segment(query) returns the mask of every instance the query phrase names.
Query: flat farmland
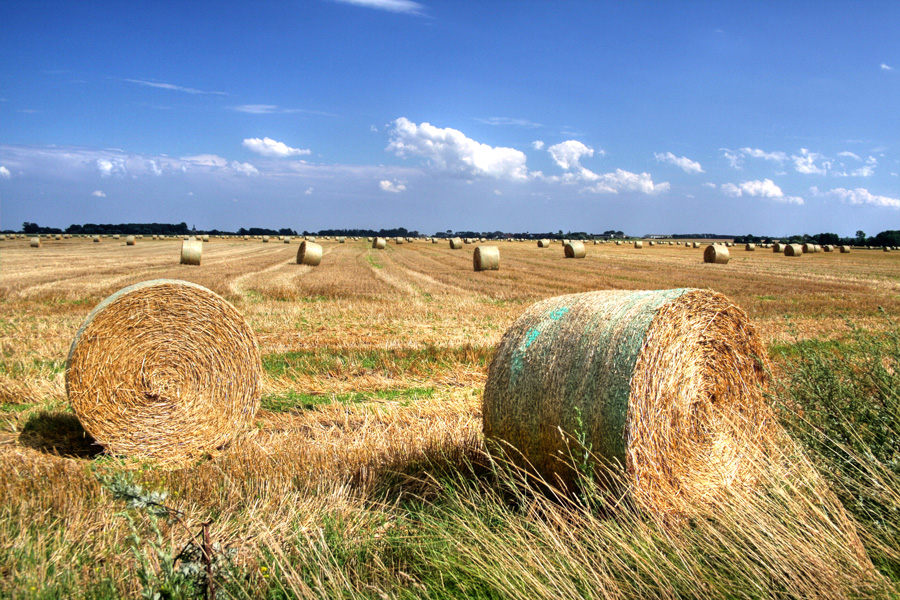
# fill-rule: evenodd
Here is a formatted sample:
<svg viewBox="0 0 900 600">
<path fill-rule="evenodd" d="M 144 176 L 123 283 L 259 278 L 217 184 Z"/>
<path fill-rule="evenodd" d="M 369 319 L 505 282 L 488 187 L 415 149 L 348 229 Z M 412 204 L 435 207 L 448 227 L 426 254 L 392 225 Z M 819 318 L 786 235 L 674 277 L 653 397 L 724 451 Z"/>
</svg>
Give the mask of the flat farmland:
<svg viewBox="0 0 900 600">
<path fill-rule="evenodd" d="M 103 491 L 102 478 L 121 469 L 114 457 L 104 456 L 79 426 L 66 402 L 65 361 L 76 330 L 95 305 L 122 287 L 150 279 L 180 279 L 203 285 L 233 303 L 257 335 L 263 359 L 262 398 L 255 431 L 217 457 L 179 471 L 140 470 L 128 476 L 149 489 L 164 489 L 191 529 L 211 521 L 214 539 L 233 550 L 249 596 L 296 597 L 412 597 L 433 583 L 407 573 L 403 557 L 380 566 L 339 561 L 316 545 L 330 523 L 341 522 L 341 544 L 362 537 L 378 541 L 393 529 L 401 530 L 401 495 L 427 496 L 429 466 L 477 462 L 482 450 L 480 397 L 493 351 L 506 329 L 532 302 L 558 295 L 604 289 L 704 288 L 723 293 L 744 309 L 770 351 L 806 340 L 846 340 L 853 326 L 872 331 L 887 330 L 900 310 L 900 253 L 861 249 L 788 258 L 769 249 L 733 247 L 728 265 L 703 264 L 701 247 L 588 244 L 585 259 L 566 259 L 559 242 L 542 249 L 533 242 L 487 242 L 500 248 L 500 270 L 474 273 L 471 260 L 476 243 L 453 251 L 447 243 L 418 240 L 375 250 L 364 240 L 319 240 L 324 250 L 319 267 L 297 265 L 299 241 L 219 239 L 204 243 L 201 266 L 179 265 L 181 239 L 139 240 L 133 247 L 109 237 L 98 243 L 83 239 L 44 240 L 41 248 L 31 248 L 27 238 L 0 242 L 0 523 L 0 592 L 42 598 L 42 590 L 62 589 L 62 596 L 136 595 L 143 587 L 140 570 L 161 574 L 163 558 L 147 550 L 145 566 L 134 556 L 134 526 L 117 516 L 122 504 Z M 162 524 L 163 545 L 184 546 L 183 530 Z M 312 561 L 326 576 L 305 574 L 302 561 Z"/>
</svg>

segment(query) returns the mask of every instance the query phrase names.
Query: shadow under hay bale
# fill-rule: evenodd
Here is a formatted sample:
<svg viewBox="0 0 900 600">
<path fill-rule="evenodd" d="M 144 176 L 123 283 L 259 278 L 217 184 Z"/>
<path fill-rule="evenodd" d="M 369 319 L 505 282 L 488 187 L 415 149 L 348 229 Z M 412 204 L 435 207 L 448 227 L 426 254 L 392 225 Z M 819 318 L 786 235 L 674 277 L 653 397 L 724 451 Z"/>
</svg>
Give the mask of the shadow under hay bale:
<svg viewBox="0 0 900 600">
<path fill-rule="evenodd" d="M 76 415 L 68 413 L 57 413 L 42 411 L 28 418 L 23 426 L 18 438 L 18 444 L 46 453 L 75 458 L 91 458 L 103 454 L 103 449 L 83 427 Z"/>
<path fill-rule="evenodd" d="M 214 455 L 249 429 L 259 406 L 259 380 L 262 369 L 258 345 L 253 331 L 231 304 L 202 286 L 178 280 L 153 280 L 126 287 L 104 300 L 90 313 L 75 335 L 66 363 L 66 389 L 69 401 L 84 429 L 111 453 L 154 462 L 165 469 L 186 466 L 201 456 Z"/>
<path fill-rule="evenodd" d="M 675 498 L 710 498 L 727 486 L 751 484 L 755 476 L 741 459 L 743 450 L 768 433 L 775 422 L 763 396 L 767 370 L 766 352 L 743 311 L 721 294 L 705 290 L 677 289 L 657 291 L 602 291 L 562 296 L 541 301 L 529 308 L 504 335 L 489 370 L 483 398 L 483 425 L 486 438 L 494 445 L 507 444 L 518 450 L 520 466 L 534 469 L 547 481 L 573 491 L 586 466 L 598 479 L 609 465 L 619 465 L 625 472 L 631 496 L 646 508 L 662 512 L 672 511 Z M 572 457 L 584 452 L 574 441 L 581 439 L 597 459 L 574 470 Z"/>
</svg>

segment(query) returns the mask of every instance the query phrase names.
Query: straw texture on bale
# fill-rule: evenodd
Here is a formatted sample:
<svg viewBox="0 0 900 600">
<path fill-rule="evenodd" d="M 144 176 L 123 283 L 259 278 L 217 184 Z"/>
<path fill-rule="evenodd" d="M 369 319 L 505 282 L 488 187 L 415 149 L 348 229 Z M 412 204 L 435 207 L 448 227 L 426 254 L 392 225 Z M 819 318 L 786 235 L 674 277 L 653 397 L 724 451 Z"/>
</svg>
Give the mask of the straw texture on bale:
<svg viewBox="0 0 900 600">
<path fill-rule="evenodd" d="M 112 454 L 152 460 L 164 467 L 182 467 L 206 454 L 213 455 L 251 426 L 259 404 L 261 365 L 258 345 L 252 330 L 233 306 L 203 286 L 176 280 L 154 280 L 132 285 L 117 292 L 96 306 L 75 334 L 66 363 L 66 390 L 70 404 L 86 431 Z"/>
<path fill-rule="evenodd" d="M 672 496 L 705 498 L 730 485 L 752 484 L 754 475 L 742 458 L 742 448 L 770 432 L 775 423 L 764 395 L 768 367 L 765 349 L 744 312 L 723 295 L 708 290 L 678 289 L 655 291 L 597 291 L 550 298 L 532 305 L 504 335 L 490 367 L 483 397 L 483 428 L 492 450 L 506 447 L 510 459 L 541 474 L 547 482 L 573 489 L 579 476 L 570 458 L 581 451 L 576 438 L 580 434 L 600 464 L 625 472 L 629 493 L 647 507 L 668 511 Z"/>
<path fill-rule="evenodd" d="M 499 270 L 499 265 L 500 255 L 498 246 L 490 246 L 480 245 L 475 248 L 473 256 L 473 266 L 475 271 Z"/>
<path fill-rule="evenodd" d="M 454 237 L 449 240 L 449 247 L 452 249 L 461 249 L 463 245 L 463 240 L 459 237 Z"/>
<path fill-rule="evenodd" d="M 322 259 L 322 246 L 316 243 L 308 241 L 304 241 L 300 245 L 297 256 L 297 264 L 312 266 L 318 266 Z"/>
<path fill-rule="evenodd" d="M 564 245 L 564 253 L 566 258 L 585 258 L 586 252 L 583 242 L 579 241 L 570 241 Z"/>
<path fill-rule="evenodd" d="M 184 240 L 182 243 L 180 263 L 188 265 L 200 265 L 201 263 L 202 251 L 203 245 L 201 241 L 195 240 Z"/>
<path fill-rule="evenodd" d="M 730 259 L 730 254 L 729 250 L 726 246 L 717 244 L 710 244 L 704 251 L 704 263 L 727 264 Z"/>
<path fill-rule="evenodd" d="M 550 240 L 548 239 L 539 239 L 537 243 L 538 248 L 546 248 L 550 246 Z"/>
<path fill-rule="evenodd" d="M 773 251 L 773 253 L 783 253 L 785 245 L 780 243 L 776 243 L 772 245 Z"/>
<path fill-rule="evenodd" d="M 372 241 L 372 248 L 377 249 L 385 249 L 387 245 L 387 240 L 382 237 L 375 237 Z"/>
<path fill-rule="evenodd" d="M 803 253 L 803 246 L 799 244 L 788 244 L 784 246 L 784 255 L 788 257 L 800 257 Z"/>
</svg>

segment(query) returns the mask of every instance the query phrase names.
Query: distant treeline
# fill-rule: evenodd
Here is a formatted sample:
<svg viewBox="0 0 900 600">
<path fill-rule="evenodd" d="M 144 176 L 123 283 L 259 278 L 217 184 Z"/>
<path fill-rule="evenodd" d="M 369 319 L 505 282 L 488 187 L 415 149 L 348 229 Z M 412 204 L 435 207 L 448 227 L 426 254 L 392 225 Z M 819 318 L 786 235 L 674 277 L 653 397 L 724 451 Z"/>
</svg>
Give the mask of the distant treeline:
<svg viewBox="0 0 900 600">
<path fill-rule="evenodd" d="M 210 230 L 199 230 L 183 222 L 178 224 L 152 223 L 96 224 L 71 225 L 65 229 L 46 227 L 30 222 L 24 222 L 18 232 L 6 229 L 2 233 L 112 235 L 173 235 L 177 236 L 202 234 L 217 235 L 249 235 L 296 236 L 300 235 L 296 230 L 287 228 L 275 229 L 253 227 L 249 228 L 240 228 L 236 231 Z M 788 243 L 813 243 L 827 245 L 900 246 L 900 230 L 885 230 L 872 237 L 860 230 L 852 237 L 842 237 L 834 233 L 826 233 L 785 236 L 759 236 L 751 234 L 738 236 L 709 233 L 679 234 L 660 236 L 675 239 L 733 239 L 735 243 L 769 243 L 775 240 Z M 520 233 L 497 231 L 487 232 L 448 230 L 434 233 L 433 237 L 444 238 L 453 237 L 499 239 L 517 238 L 528 239 L 567 239 L 584 240 L 600 238 L 620 238 L 631 237 L 619 230 L 607 230 L 602 233 L 572 232 L 561 231 L 536 233 L 528 232 Z M 390 229 L 325 229 L 317 231 L 303 231 L 301 235 L 362 237 L 420 237 L 419 231 L 398 227 Z"/>
</svg>

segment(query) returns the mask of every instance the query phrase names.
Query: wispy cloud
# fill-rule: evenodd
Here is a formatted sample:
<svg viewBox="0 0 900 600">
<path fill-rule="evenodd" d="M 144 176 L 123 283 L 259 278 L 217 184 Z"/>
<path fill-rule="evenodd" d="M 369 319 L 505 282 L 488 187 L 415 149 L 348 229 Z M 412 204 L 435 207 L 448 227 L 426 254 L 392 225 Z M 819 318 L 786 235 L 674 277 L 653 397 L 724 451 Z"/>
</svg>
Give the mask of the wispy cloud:
<svg viewBox="0 0 900 600">
<path fill-rule="evenodd" d="M 310 155 L 312 150 L 306 149 L 293 148 L 270 138 L 265 137 L 263 138 L 249 138 L 243 140 L 243 146 L 254 152 L 263 156 L 280 158 L 301 155 Z"/>
<path fill-rule="evenodd" d="M 423 14 L 424 8 L 422 4 L 409 0 L 335 0 L 336 2 L 399 13 L 416 14 Z"/>
<path fill-rule="evenodd" d="M 398 193 L 402 192 L 406 190 L 406 185 L 403 183 L 396 180 L 381 180 L 379 183 L 379 187 L 384 191 L 394 193 Z"/>
<path fill-rule="evenodd" d="M 881 63 L 880 68 L 882 70 L 889 71 L 893 71 L 894 69 L 894 67 L 890 66 L 885 63 Z"/>
<path fill-rule="evenodd" d="M 684 156 L 680 157 L 675 156 L 672 152 L 666 152 L 665 154 L 661 153 L 655 153 L 654 155 L 657 161 L 660 162 L 671 164 L 680 168 L 687 173 L 705 173 L 699 162 L 691 160 Z"/>
<path fill-rule="evenodd" d="M 206 91 L 193 88 L 180 86 L 168 83 L 157 82 L 134 79 L 124 79 L 124 81 L 135 84 L 155 88 L 181 92 L 191 94 L 216 95 L 228 96 L 227 92 L 215 91 Z"/>
<path fill-rule="evenodd" d="M 513 126 L 525 128 L 540 128 L 544 126 L 539 123 L 537 123 L 524 119 L 520 119 L 504 117 L 490 117 L 486 118 L 476 118 L 475 120 L 484 124 L 500 126 Z"/>
<path fill-rule="evenodd" d="M 103 191 L 99 190 L 96 190 L 91 193 L 91 197 L 96 197 L 101 198 L 106 197 L 106 195 Z"/>
<path fill-rule="evenodd" d="M 230 107 L 231 109 L 240 112 L 250 114 L 310 114 L 328 116 L 337 116 L 332 113 L 296 108 L 285 108 L 277 105 L 263 104 L 247 104 Z"/>
<path fill-rule="evenodd" d="M 854 205 L 867 204 L 884 207 L 900 209 L 900 198 L 872 194 L 865 188 L 848 189 L 842 188 L 835 188 L 825 194 L 836 197 L 842 201 Z"/>
<path fill-rule="evenodd" d="M 768 161 L 777 162 L 781 165 L 789 159 L 786 153 L 777 151 L 773 152 L 767 152 L 760 149 L 742 148 L 740 151 L 746 156 L 754 158 L 761 158 Z"/>
<path fill-rule="evenodd" d="M 11 173 L 8 168 L 4 166 L 0 166 L 0 178 L 6 179 L 10 179 L 11 177 Z"/>
</svg>

